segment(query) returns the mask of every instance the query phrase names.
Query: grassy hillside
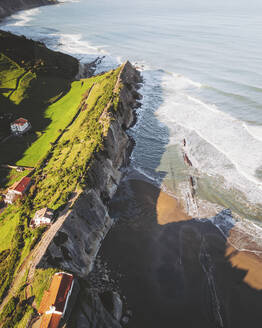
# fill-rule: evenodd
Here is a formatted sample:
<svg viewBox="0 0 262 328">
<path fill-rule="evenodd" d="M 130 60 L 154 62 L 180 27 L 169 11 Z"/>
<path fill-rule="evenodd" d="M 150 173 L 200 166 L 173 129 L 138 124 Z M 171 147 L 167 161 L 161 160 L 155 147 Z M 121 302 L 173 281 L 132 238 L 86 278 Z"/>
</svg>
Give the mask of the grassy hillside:
<svg viewBox="0 0 262 328">
<path fill-rule="evenodd" d="M 30 253 L 43 231 L 29 229 L 28 224 L 37 209 L 47 206 L 53 208 L 57 215 L 64 207 L 70 198 L 73 192 L 81 190 L 86 184 L 86 175 L 88 168 L 92 163 L 92 159 L 95 153 L 103 147 L 103 141 L 108 131 L 112 117 L 112 111 L 117 109 L 119 88 L 116 92 L 115 87 L 121 67 L 105 74 L 74 83 L 70 93 L 63 97 L 48 108 L 47 116 L 52 113 L 53 122 L 50 126 L 50 130 L 57 132 L 56 141 L 50 146 L 50 137 L 48 137 L 48 130 L 26 151 L 23 160 L 30 159 L 30 153 L 33 158 L 32 163 L 37 161 L 40 155 L 46 154 L 37 164 L 33 178 L 35 182 L 27 197 L 14 205 L 8 207 L 0 216 L 0 220 L 4 234 L 0 234 L 0 245 L 3 254 L 9 254 L 0 264 L 0 301 L 7 294 L 13 279 L 24 260 Z M 38 271 L 31 287 L 31 295 L 39 302 L 50 275 L 49 271 Z M 25 318 L 31 314 L 33 310 L 32 306 L 26 306 L 21 310 L 25 294 L 23 286 L 26 280 L 26 275 L 20 284 L 21 288 L 17 290 L 17 300 L 10 299 L 12 306 L 19 309 L 21 317 Z M 26 319 L 17 319 L 14 311 L 12 315 L 7 314 L 9 305 L 4 310 L 3 323 L 12 325 Z M 55 113 L 68 113 L 60 118 L 63 122 L 71 120 L 71 124 L 59 132 L 56 125 L 61 116 Z M 76 107 L 79 110 L 72 121 L 72 115 Z M 44 151 L 40 154 L 36 150 L 40 148 Z M 11 231 L 9 238 L 4 237 Z M 59 260 L 56 264 L 59 268 Z M 42 275 L 46 278 L 41 280 Z"/>
<path fill-rule="evenodd" d="M 80 89 L 82 86 L 80 81 L 71 83 L 78 71 L 78 61 L 73 57 L 49 50 L 41 43 L 28 40 L 23 37 L 15 36 L 7 32 L 0 31 L 0 151 L 1 151 L 0 164 L 13 164 L 19 161 L 23 164 L 31 166 L 36 164 L 50 147 L 50 142 L 54 142 L 59 134 L 59 130 L 64 129 L 77 112 L 77 107 L 81 98 Z M 21 138 L 9 138 L 3 143 L 1 141 L 10 135 L 10 122 L 19 117 L 23 117 L 29 120 L 32 125 L 32 130 Z M 0 186 L 4 187 L 9 181 L 5 178 L 8 174 L 6 171 L 0 170 Z M 37 155 L 35 151 L 36 147 L 31 152 L 24 154 L 28 148 L 40 139 L 37 148 Z M 68 94 L 68 98 L 63 100 L 65 105 L 61 106 L 61 102 L 57 104 L 58 100 Z M 65 106 L 70 98 L 70 102 L 68 108 Z"/>
<path fill-rule="evenodd" d="M 115 88 L 121 68 L 81 81 L 73 81 L 78 69 L 78 61 L 70 56 L 51 51 L 42 44 L 0 31 L 0 187 L 5 188 L 29 173 L 26 171 L 20 172 L 1 168 L 1 164 L 15 164 L 34 167 L 32 178 L 34 183 L 29 192 L 24 198 L 5 208 L 0 214 L 0 303 L 5 299 L 5 305 L 0 312 L 0 327 L 26 327 L 28 320 L 34 312 L 41 299 L 43 292 L 49 285 L 52 274 L 58 269 L 37 270 L 32 282 L 27 280 L 33 251 L 37 248 L 39 240 L 44 232 L 43 228 L 33 229 L 29 228 L 29 222 L 37 210 L 46 206 L 55 210 L 55 214 L 57 218 L 74 192 L 88 188 L 86 177 L 94 155 L 101 149 L 113 116 L 113 111 L 117 109 L 120 88 Z M 6 138 L 10 133 L 9 126 L 11 121 L 19 117 L 27 118 L 32 124 L 32 130 L 21 137 Z M 56 265 L 59 269 L 59 260 Z M 35 301 L 30 303 L 29 299 Z"/>
<path fill-rule="evenodd" d="M 82 81 L 76 81 L 71 84 L 71 88 L 69 92 L 63 97 L 53 103 L 52 105 L 48 106 L 45 112 L 45 118 L 50 120 L 50 124 L 46 128 L 44 131 L 38 132 L 38 139 L 24 152 L 23 156 L 17 163 L 18 165 L 31 166 L 35 166 L 39 160 L 44 157 L 48 150 L 50 150 L 52 144 L 71 121 L 76 114 L 82 97 L 82 93 L 88 86 L 86 82 Z"/>
</svg>

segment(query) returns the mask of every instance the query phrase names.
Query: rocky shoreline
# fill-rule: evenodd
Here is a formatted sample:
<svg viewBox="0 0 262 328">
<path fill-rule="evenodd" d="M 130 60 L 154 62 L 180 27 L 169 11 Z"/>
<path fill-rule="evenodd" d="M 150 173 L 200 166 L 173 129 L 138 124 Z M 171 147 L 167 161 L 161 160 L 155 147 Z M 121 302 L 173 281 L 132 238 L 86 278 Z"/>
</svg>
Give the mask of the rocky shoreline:
<svg viewBox="0 0 262 328">
<path fill-rule="evenodd" d="M 73 273 L 80 278 L 80 293 L 67 327 L 121 327 L 127 325 L 135 328 L 150 327 L 173 326 L 174 322 L 182 327 L 189 327 L 193 319 L 203 327 L 245 327 L 251 322 L 253 327 L 257 327 L 256 323 L 261 321 L 260 312 L 255 308 L 259 302 L 262 283 L 259 273 L 262 269 L 262 263 L 257 255 L 238 251 L 229 244 L 230 240 L 245 239 L 246 235 L 241 236 L 237 226 L 232 228 L 230 235 L 224 238 L 213 222 L 196 220 L 189 217 L 175 200 L 159 190 L 140 181 L 122 182 L 123 168 L 128 165 L 134 142 L 125 131 L 137 122 L 135 109 L 139 107 L 141 97 L 137 90 L 142 80 L 140 75 L 128 61 L 124 67 L 118 82 L 123 85 L 117 112 L 112 112 L 114 119 L 106 137 L 103 151 L 97 153 L 89 173 L 89 188 L 80 194 L 70 208 L 70 213 L 50 244 L 45 254 L 39 263 L 38 268 L 46 268 L 58 265 L 65 270 Z M 54 3 L 57 1 L 39 0 L 37 5 L 33 5 L 33 1 L 14 0 L 6 10 L 0 3 L 0 19 L 17 11 L 13 6 L 16 2 L 21 4 L 18 10 Z M 97 65 L 102 59 L 98 58 L 91 63 L 80 65 L 78 78 L 93 76 Z M 115 225 L 109 210 L 109 203 L 111 210 L 118 212 L 120 218 L 128 212 L 127 219 Z M 195 182 L 191 176 L 189 180 L 190 192 L 188 198 L 194 206 Z M 251 306 L 246 309 L 238 298 L 239 293 L 250 302 Z M 189 166 L 193 166 L 185 150 L 184 161 Z M 160 316 L 155 315 L 161 310 L 165 317 L 165 321 Z M 223 223 L 224 218 L 223 213 L 216 216 Z M 139 200 L 141 208 L 133 206 Z M 132 194 L 125 193 L 127 189 L 132 189 Z M 135 216 L 142 218 L 130 222 Z M 120 271 L 116 269 L 119 264 L 123 266 Z M 243 309 L 242 313 L 237 315 L 238 309 Z M 143 209 L 145 213 L 135 213 Z M 123 192 L 124 201 L 119 195 Z M 190 316 L 186 315 L 189 308 Z M 197 280 L 199 286 L 194 285 Z"/>
</svg>

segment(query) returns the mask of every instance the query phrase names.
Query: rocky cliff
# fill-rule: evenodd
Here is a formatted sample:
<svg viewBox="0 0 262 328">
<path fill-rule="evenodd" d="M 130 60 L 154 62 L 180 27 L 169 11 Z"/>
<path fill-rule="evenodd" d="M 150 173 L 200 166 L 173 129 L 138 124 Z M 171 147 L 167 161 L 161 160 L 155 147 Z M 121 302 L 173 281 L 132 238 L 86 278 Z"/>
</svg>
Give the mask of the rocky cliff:
<svg viewBox="0 0 262 328">
<path fill-rule="evenodd" d="M 140 96 L 137 91 L 139 83 L 142 82 L 139 72 L 135 70 L 129 62 L 127 62 L 120 73 L 116 88 L 121 87 L 117 111 L 113 109 L 109 112 L 113 117 L 113 119 L 107 135 L 104 141 L 104 146 L 103 150 L 97 153 L 87 173 L 88 177 L 87 182 L 88 188 L 79 194 L 78 198 L 70 208 L 70 213 L 48 247 L 46 252 L 38 264 L 38 268 L 45 268 L 54 266 L 58 266 L 62 269 L 73 273 L 84 280 L 92 269 L 92 265 L 101 243 L 113 223 L 108 213 L 107 204 L 114 194 L 122 176 L 121 168 L 127 165 L 132 147 L 132 141 L 125 131 L 135 122 L 135 114 L 134 109 L 138 107 Z M 94 298 L 90 296 L 83 296 L 82 306 L 88 311 L 87 308 L 94 309 L 96 316 L 92 311 L 92 316 L 97 318 L 99 325 L 94 324 L 95 320 L 92 320 L 94 327 L 103 327 L 101 320 L 105 322 L 105 326 L 110 327 L 108 314 L 101 305 L 101 301 L 95 296 Z M 78 327 L 86 320 L 84 313 L 77 315 Z"/>
<path fill-rule="evenodd" d="M 58 1 L 56 0 L 0 0 L 0 19 L 1 19 L 14 13 L 20 10 L 24 10 L 36 7 L 58 3 Z"/>
<path fill-rule="evenodd" d="M 135 115 L 133 109 L 138 106 L 139 95 L 137 91 L 137 86 L 141 79 L 139 74 L 128 61 L 123 68 L 118 83 L 123 84 L 120 94 L 120 99 L 117 111 L 112 110 L 111 113 L 114 117 L 105 140 L 104 141 L 104 149 L 96 154 L 91 167 L 88 171 L 88 185 L 92 186 L 80 194 L 74 204 L 72 211 L 50 245 L 45 255 L 39 263 L 39 267 L 48 267 L 54 263 L 59 263 L 60 267 L 75 273 L 81 277 L 85 277 L 90 271 L 93 260 L 98 250 L 101 241 L 112 224 L 112 221 L 108 214 L 107 207 L 107 201 L 113 197 L 122 176 L 121 168 L 127 164 L 132 146 L 132 141 L 125 131 L 135 122 Z"/>
</svg>

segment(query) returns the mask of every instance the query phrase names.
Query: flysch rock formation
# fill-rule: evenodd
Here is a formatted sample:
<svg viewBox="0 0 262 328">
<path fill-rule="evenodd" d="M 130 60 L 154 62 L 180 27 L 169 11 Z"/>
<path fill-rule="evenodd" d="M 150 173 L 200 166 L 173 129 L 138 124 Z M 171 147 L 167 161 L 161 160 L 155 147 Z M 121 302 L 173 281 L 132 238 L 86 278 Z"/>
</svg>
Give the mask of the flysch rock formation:
<svg viewBox="0 0 262 328">
<path fill-rule="evenodd" d="M 112 110 L 113 119 L 104 143 L 104 149 L 96 154 L 91 167 L 88 172 L 88 186 L 93 186 L 81 193 L 70 209 L 70 213 L 48 247 L 46 252 L 38 264 L 38 268 L 58 267 L 74 274 L 81 279 L 84 280 L 92 269 L 92 266 L 102 241 L 112 225 L 113 221 L 108 214 L 108 202 L 113 196 L 117 189 L 123 173 L 121 169 L 128 164 L 133 142 L 125 131 L 136 122 L 135 110 L 139 105 L 138 101 L 141 97 L 137 91 L 139 85 L 142 81 L 140 74 L 128 61 L 124 66 L 120 74 L 118 83 L 122 85 L 119 97 L 119 103 L 116 111 Z M 76 306 L 76 310 L 72 312 L 75 319 L 74 327 L 121 327 L 118 321 L 114 316 L 107 312 L 98 296 L 89 295 L 83 286 Z"/>
</svg>

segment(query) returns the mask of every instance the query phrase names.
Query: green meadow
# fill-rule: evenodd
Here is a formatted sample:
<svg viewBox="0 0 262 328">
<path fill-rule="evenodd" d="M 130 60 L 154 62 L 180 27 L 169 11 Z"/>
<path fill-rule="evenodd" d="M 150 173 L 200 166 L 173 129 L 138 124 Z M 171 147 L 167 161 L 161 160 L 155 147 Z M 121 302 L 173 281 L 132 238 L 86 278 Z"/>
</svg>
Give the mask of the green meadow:
<svg viewBox="0 0 262 328">
<path fill-rule="evenodd" d="M 73 82 L 69 92 L 48 106 L 45 115 L 50 119 L 50 123 L 43 134 L 26 150 L 18 163 L 36 167 L 32 177 L 34 184 L 25 198 L 6 208 L 0 215 L 0 225 L 2 233 L 0 235 L 0 255 L 2 259 L 0 263 L 0 303 L 4 298 L 10 289 L 14 277 L 30 252 L 36 245 L 43 232 L 40 228 L 33 230 L 29 228 L 30 220 L 38 209 L 48 206 L 55 210 L 56 216 L 65 207 L 73 192 L 88 188 L 87 173 L 95 153 L 101 150 L 109 129 L 110 123 L 113 118 L 113 112 L 117 109 L 120 88 L 114 89 L 122 67 L 104 74 L 81 81 Z M 25 294 L 26 276 L 21 283 L 21 287 L 17 293 L 16 298 L 10 298 L 2 313 L 2 319 L 6 326 L 11 325 L 19 327 L 35 310 L 31 307 L 23 307 Z M 37 303 L 40 302 L 43 292 L 47 288 L 54 270 L 41 271 L 37 270 L 33 281 L 30 290 Z M 20 315 L 16 316 L 17 310 Z M 59 268 L 59 261 L 56 266 Z"/>
</svg>

